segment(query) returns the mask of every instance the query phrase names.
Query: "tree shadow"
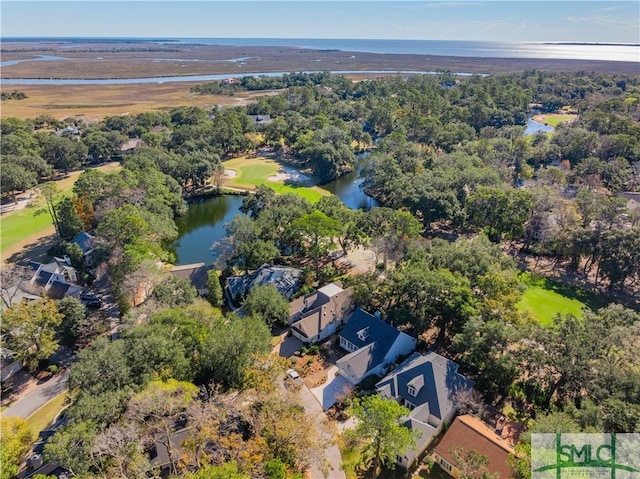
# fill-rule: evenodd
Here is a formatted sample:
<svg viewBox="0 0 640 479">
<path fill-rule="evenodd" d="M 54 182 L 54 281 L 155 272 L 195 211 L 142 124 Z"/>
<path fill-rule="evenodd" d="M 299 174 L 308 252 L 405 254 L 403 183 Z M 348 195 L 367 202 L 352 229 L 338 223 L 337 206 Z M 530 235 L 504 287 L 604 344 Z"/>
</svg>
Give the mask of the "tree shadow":
<svg viewBox="0 0 640 479">
<path fill-rule="evenodd" d="M 47 252 L 56 242 L 56 234 L 55 233 L 39 238 L 30 243 L 24 245 L 22 249 L 3 259 L 8 263 L 25 264 L 31 261 L 36 261 L 40 262 L 48 260 L 50 256 Z"/>
<path fill-rule="evenodd" d="M 559 295 L 582 302 L 589 308 L 595 312 L 599 309 L 608 305 L 610 301 L 605 298 L 601 295 L 597 295 L 587 290 L 568 284 L 548 278 L 531 274 L 527 274 L 524 278 L 524 283 L 528 286 L 539 287 L 554 292 Z"/>
</svg>

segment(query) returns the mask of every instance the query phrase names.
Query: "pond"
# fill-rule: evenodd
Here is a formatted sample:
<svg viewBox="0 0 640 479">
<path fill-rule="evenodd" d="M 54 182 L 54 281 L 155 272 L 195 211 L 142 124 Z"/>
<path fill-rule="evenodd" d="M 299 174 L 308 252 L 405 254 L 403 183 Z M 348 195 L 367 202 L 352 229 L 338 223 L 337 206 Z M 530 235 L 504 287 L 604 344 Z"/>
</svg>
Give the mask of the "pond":
<svg viewBox="0 0 640 479">
<path fill-rule="evenodd" d="M 380 206 L 380 203 L 372 197 L 365 194 L 362 188 L 362 184 L 365 179 L 361 176 L 365 165 L 360 164 L 352 172 L 342 176 L 335 180 L 320 187 L 334 194 L 340 198 L 346 206 L 352 209 L 359 209 L 368 210 L 374 207 Z"/>
<path fill-rule="evenodd" d="M 546 133 L 554 131 L 555 129 L 554 127 L 535 121 L 530 116 L 527 121 L 527 127 L 524 132 L 524 135 L 533 135 L 539 132 L 543 132 Z"/>
<path fill-rule="evenodd" d="M 242 204 L 244 196 L 225 195 L 214 197 L 198 199 L 190 203 L 185 215 L 175 219 L 178 230 L 178 238 L 167 248 L 176 255 L 176 264 L 180 265 L 204 262 L 209 265 L 216 259 L 211 250 L 211 245 L 226 236 L 224 225 L 232 220 L 235 215 L 240 213 L 239 209 Z"/>
<path fill-rule="evenodd" d="M 186 215 L 175 219 L 178 230 L 178 238 L 167 248 L 176 255 L 176 264 L 181 265 L 202 262 L 206 264 L 212 264 L 216 258 L 210 246 L 226 236 L 224 225 L 232 220 L 235 215 L 240 213 L 239 209 L 242 204 L 244 196 L 225 195 L 213 197 L 198 199 L 190 203 Z M 320 187 L 338 196 L 351 209 L 368 209 L 379 206 L 379 202 L 365 194 L 361 187 L 363 179 L 361 175 L 364 166 L 360 164 L 354 171 Z"/>
</svg>

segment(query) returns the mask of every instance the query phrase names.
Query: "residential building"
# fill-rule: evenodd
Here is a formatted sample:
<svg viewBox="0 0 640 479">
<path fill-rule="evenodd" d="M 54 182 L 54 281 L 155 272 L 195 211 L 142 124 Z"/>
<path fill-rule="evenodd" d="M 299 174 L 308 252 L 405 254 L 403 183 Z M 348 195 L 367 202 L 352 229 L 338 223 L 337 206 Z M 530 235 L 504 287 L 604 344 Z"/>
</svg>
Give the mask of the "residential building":
<svg viewBox="0 0 640 479">
<path fill-rule="evenodd" d="M 95 237 L 85 232 L 79 232 L 70 242 L 78 245 L 82 251 L 85 261 L 88 261 L 89 257 L 93 252 L 95 248 Z"/>
<path fill-rule="evenodd" d="M 212 265 L 205 265 L 205 263 L 195 263 L 186 265 L 174 266 L 170 271 L 171 274 L 179 278 L 188 280 L 197 291 L 200 296 L 205 296 L 209 293 L 207 285 L 208 273 L 213 267 Z"/>
<path fill-rule="evenodd" d="M 485 470 L 491 474 L 497 474 L 498 479 L 508 479 L 514 476 L 514 471 L 508 462 L 510 453 L 512 453 L 517 442 L 517 434 L 513 431 L 519 431 L 518 427 L 510 427 L 508 422 L 502 417 L 493 429 L 476 417 L 469 415 L 464 415 L 456 418 L 439 443 L 435 448 L 433 454 L 434 458 L 441 468 L 454 478 L 459 479 L 461 474 L 456 458 L 456 451 L 464 455 L 468 451 L 473 451 L 489 459 Z"/>
<path fill-rule="evenodd" d="M 349 353 L 337 361 L 338 373 L 353 384 L 358 384 L 365 378 L 374 374 L 379 376 L 384 375 L 393 364 L 401 357 L 410 354 L 415 348 L 416 340 L 405 333 L 401 332 L 394 327 L 357 307 L 346 321 L 346 325 L 339 335 L 339 345 Z"/>
<path fill-rule="evenodd" d="M 248 115 L 250 119 L 256 127 L 257 129 L 261 129 L 265 127 L 270 124 L 272 120 L 270 115 Z"/>
<path fill-rule="evenodd" d="M 22 362 L 15 359 L 15 352 L 6 348 L 0 348 L 0 382 L 4 382 L 10 378 L 15 374 L 22 369 Z"/>
<path fill-rule="evenodd" d="M 64 259 L 55 257 L 50 263 L 44 264 L 36 262 L 29 262 L 29 266 L 34 270 L 34 274 L 31 280 L 32 283 L 46 290 L 49 288 L 54 281 L 75 283 L 77 280 L 76 270 Z"/>
<path fill-rule="evenodd" d="M 353 310 L 353 288 L 343 289 L 341 283 L 335 281 L 303 297 L 297 299 L 290 303 L 290 321 L 292 334 L 304 343 L 313 343 L 321 341 L 336 332 L 337 328 L 343 324 L 345 320 Z"/>
<path fill-rule="evenodd" d="M 288 300 L 301 286 L 300 281 L 302 274 L 302 270 L 290 267 L 280 266 L 263 265 L 252 273 L 246 275 L 226 278 L 226 290 L 231 300 L 236 303 L 240 302 L 252 288 L 257 286 L 272 285 Z"/>
<path fill-rule="evenodd" d="M 398 462 L 405 467 L 409 466 L 419 455 L 423 453 L 435 436 L 441 432 L 445 424 L 453 419 L 457 410 L 456 395 L 463 390 L 467 390 L 473 388 L 473 382 L 458 373 L 458 364 L 430 350 L 426 355 L 415 353 L 404 361 L 400 366 L 376 384 L 376 391 L 382 396 L 390 399 L 394 399 L 409 409 L 410 413 L 405 425 L 414 430 L 420 431 L 420 436 L 416 441 L 416 447 L 408 451 L 402 456 L 398 456 Z"/>
<path fill-rule="evenodd" d="M 168 437 L 168 442 L 164 442 L 157 440 L 154 443 L 150 455 L 150 463 L 154 468 L 158 468 L 165 474 L 171 472 L 172 461 L 175 465 L 178 463 L 183 450 L 183 444 L 188 438 L 188 429 L 180 429 Z M 167 447 L 169 444 L 170 450 Z"/>
<path fill-rule="evenodd" d="M 83 289 L 74 283 L 77 281 L 77 272 L 65 259 L 55 258 L 50 263 L 44 264 L 36 262 L 29 262 L 28 266 L 33 271 L 31 278 L 17 281 L 12 286 L 2 287 L 2 308 L 14 306 L 24 300 L 33 301 L 40 299 L 45 295 L 53 299 L 61 299 L 68 295 L 79 296 Z"/>
</svg>

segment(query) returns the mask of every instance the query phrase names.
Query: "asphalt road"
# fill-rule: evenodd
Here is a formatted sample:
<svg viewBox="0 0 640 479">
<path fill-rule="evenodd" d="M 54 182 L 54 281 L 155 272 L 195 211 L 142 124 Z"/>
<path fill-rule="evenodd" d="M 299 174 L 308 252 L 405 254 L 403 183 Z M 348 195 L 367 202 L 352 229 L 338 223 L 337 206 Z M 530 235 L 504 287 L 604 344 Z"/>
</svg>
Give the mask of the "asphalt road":
<svg viewBox="0 0 640 479">
<path fill-rule="evenodd" d="M 33 391 L 23 398 L 15 402 L 2 413 L 2 417 L 16 417 L 27 418 L 50 400 L 67 390 L 67 381 L 69 374 L 66 370 L 65 372 L 55 376 L 46 382 L 36 387 Z"/>
</svg>

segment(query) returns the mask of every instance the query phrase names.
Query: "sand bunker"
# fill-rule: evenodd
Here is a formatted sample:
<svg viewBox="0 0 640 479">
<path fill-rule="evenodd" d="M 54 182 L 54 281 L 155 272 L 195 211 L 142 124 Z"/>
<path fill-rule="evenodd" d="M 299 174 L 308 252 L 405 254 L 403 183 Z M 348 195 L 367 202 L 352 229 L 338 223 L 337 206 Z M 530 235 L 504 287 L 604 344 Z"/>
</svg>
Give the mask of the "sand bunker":
<svg viewBox="0 0 640 479">
<path fill-rule="evenodd" d="M 232 169 L 225 169 L 224 172 L 224 178 L 227 179 L 235 178 L 237 175 L 237 171 Z"/>
<path fill-rule="evenodd" d="M 273 182 L 285 182 L 290 184 L 305 185 L 310 185 L 314 182 L 313 178 L 309 175 L 302 173 L 295 168 L 291 167 L 284 166 L 279 169 L 277 174 L 269 176 L 266 180 Z"/>
</svg>

